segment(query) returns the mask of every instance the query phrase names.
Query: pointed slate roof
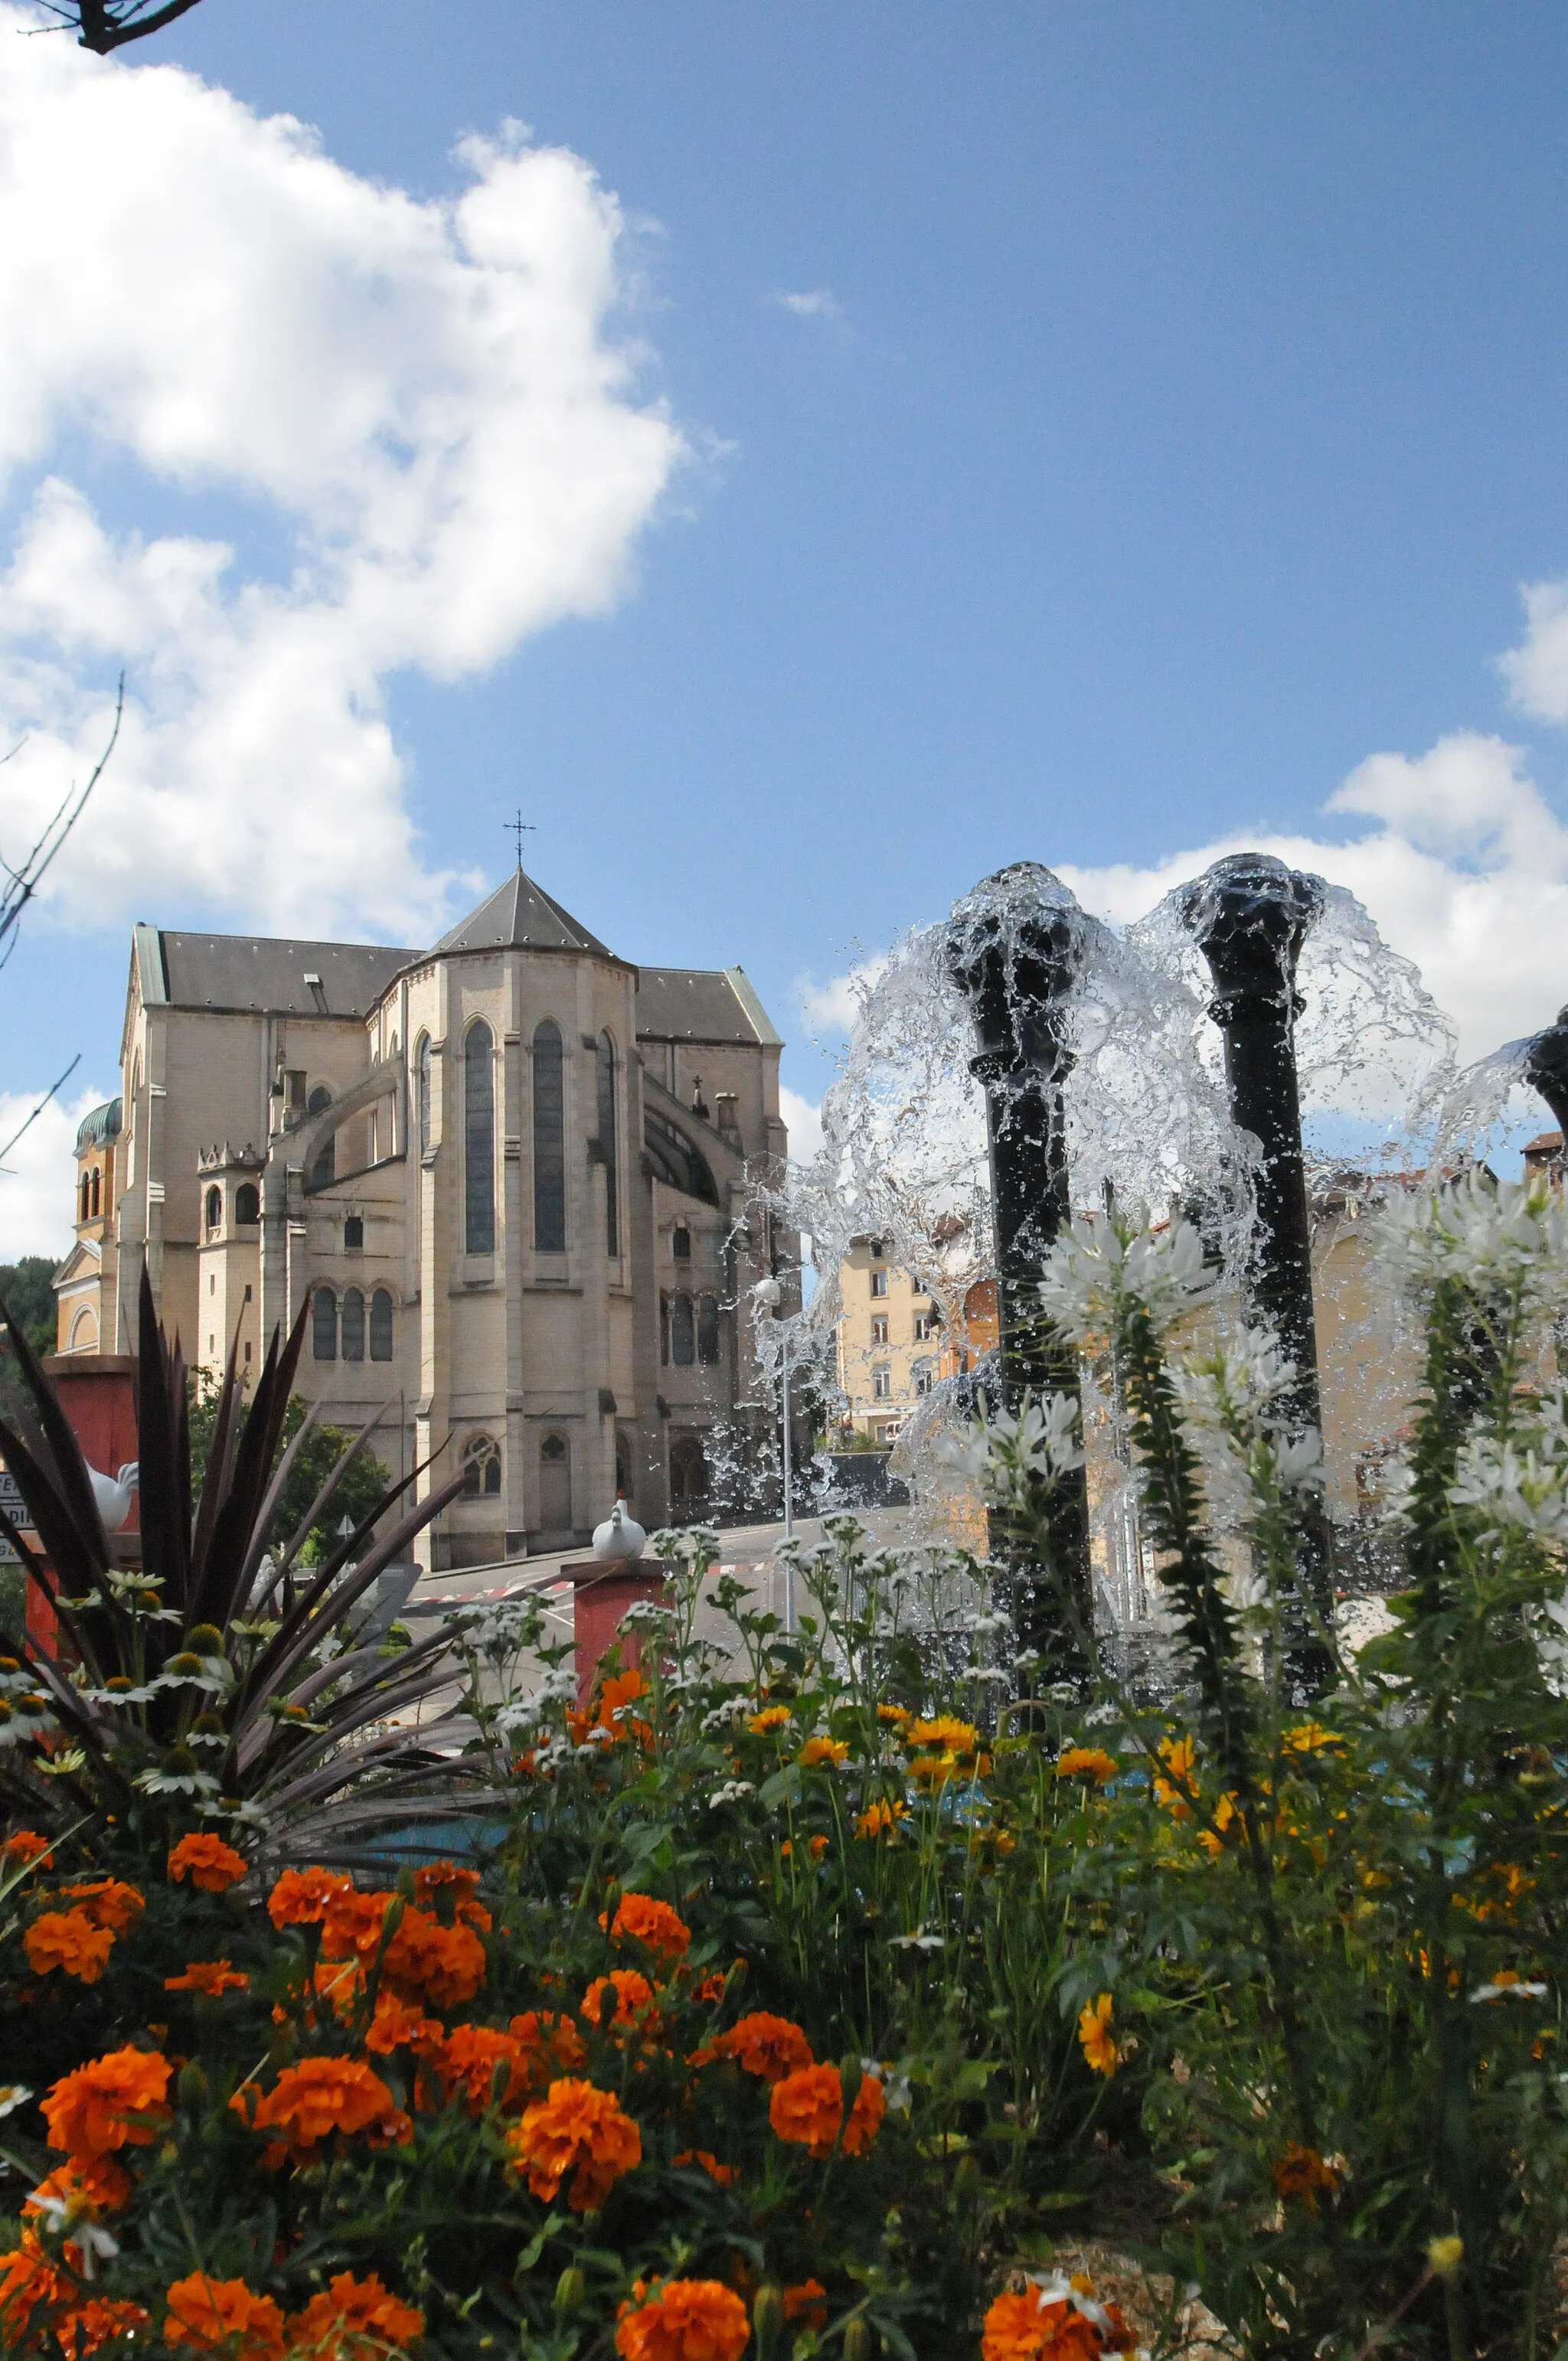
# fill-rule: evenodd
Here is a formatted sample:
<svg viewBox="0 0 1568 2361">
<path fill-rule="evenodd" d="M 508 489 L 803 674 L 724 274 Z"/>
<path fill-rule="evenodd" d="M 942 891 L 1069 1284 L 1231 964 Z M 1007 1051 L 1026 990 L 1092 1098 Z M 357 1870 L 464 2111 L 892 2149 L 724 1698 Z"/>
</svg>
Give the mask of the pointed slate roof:
<svg viewBox="0 0 1568 2361">
<path fill-rule="evenodd" d="M 435 953 L 475 951 L 510 947 L 588 953 L 614 959 L 612 952 L 520 869 L 434 946 Z"/>
</svg>

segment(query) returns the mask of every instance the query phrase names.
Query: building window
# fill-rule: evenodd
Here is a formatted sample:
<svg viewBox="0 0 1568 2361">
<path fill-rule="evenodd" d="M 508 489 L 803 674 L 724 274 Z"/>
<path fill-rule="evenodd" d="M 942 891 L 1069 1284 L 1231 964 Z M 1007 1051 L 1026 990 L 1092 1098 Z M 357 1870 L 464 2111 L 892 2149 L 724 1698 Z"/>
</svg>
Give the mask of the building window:
<svg viewBox="0 0 1568 2361">
<path fill-rule="evenodd" d="M 710 1293 L 704 1293 L 697 1298 L 697 1351 L 699 1362 L 706 1366 L 717 1365 L 719 1358 L 719 1317 L 718 1297 Z"/>
<path fill-rule="evenodd" d="M 91 1178 L 91 1218 L 97 1218 L 100 1213 L 101 1196 L 101 1168 L 94 1167 Z"/>
<path fill-rule="evenodd" d="M 888 1271 L 884 1268 L 872 1269 L 870 1276 L 870 1292 L 872 1297 L 878 1299 L 885 1299 L 888 1295 Z"/>
<path fill-rule="evenodd" d="M 481 1019 L 471 1025 L 465 1039 L 465 1185 L 466 1251 L 471 1255 L 491 1255 L 495 1248 L 493 1038 L 489 1027 Z"/>
<path fill-rule="evenodd" d="M 569 1443 L 565 1436 L 554 1433 L 543 1437 L 540 1448 L 539 1518 L 541 1530 L 552 1532 L 568 1532 L 572 1527 L 572 1495 Z"/>
<path fill-rule="evenodd" d="M 313 1305 L 313 1356 L 318 1361 L 335 1361 L 337 1355 L 337 1308 L 334 1291 L 328 1286 L 315 1290 Z"/>
<path fill-rule="evenodd" d="M 872 1398 L 877 1400 L 890 1400 L 892 1390 L 890 1367 L 884 1364 L 876 1366 L 872 1371 Z"/>
<path fill-rule="evenodd" d="M 535 1028 L 532 1044 L 533 1121 L 534 1247 L 540 1253 L 565 1253 L 566 1246 L 564 1060 L 562 1034 L 553 1020 L 545 1019 Z"/>
<path fill-rule="evenodd" d="M 889 1340 L 889 1323 L 887 1314 L 874 1315 L 871 1323 L 872 1345 L 886 1345 Z"/>
<path fill-rule="evenodd" d="M 630 1505 L 633 1496 L 633 1449 L 630 1437 L 624 1431 L 617 1430 L 615 1450 L 617 1496 Z"/>
<path fill-rule="evenodd" d="M 204 1215 L 206 1227 L 210 1233 L 221 1228 L 223 1209 L 221 1189 L 214 1185 L 206 1191 Z"/>
<path fill-rule="evenodd" d="M 674 1258 L 689 1260 L 691 1257 L 691 1233 L 685 1224 L 677 1224 L 672 1233 L 672 1252 Z"/>
<path fill-rule="evenodd" d="M 673 1443 L 670 1453 L 670 1485 L 672 1510 L 690 1516 L 700 1512 L 707 1502 L 708 1488 L 708 1471 L 702 1440 L 695 1434 L 678 1436 Z"/>
<path fill-rule="evenodd" d="M 351 1214 L 345 1217 L 344 1231 L 344 1245 L 346 1251 L 362 1250 L 364 1244 L 364 1222 L 360 1215 Z"/>
<path fill-rule="evenodd" d="M 345 1290 L 342 1301 L 341 1345 L 342 1356 L 345 1361 L 362 1362 L 365 1356 L 365 1306 L 363 1294 L 357 1287 Z"/>
<path fill-rule="evenodd" d="M 928 1311 L 916 1313 L 914 1320 L 914 1337 L 916 1342 L 928 1341 L 932 1334 L 933 1323 L 933 1316 Z"/>
<path fill-rule="evenodd" d="M 671 1356 L 674 1366 L 688 1367 L 693 1365 L 696 1357 L 693 1302 L 690 1294 L 681 1292 L 673 1297 L 671 1306 Z"/>
<path fill-rule="evenodd" d="M 237 1225 L 255 1225 L 260 1222 L 260 1200 L 258 1188 L 254 1183 L 242 1183 L 237 1190 L 235 1202 L 235 1218 Z"/>
<path fill-rule="evenodd" d="M 335 1174 L 335 1134 L 325 1140 L 313 1164 L 306 1185 L 313 1191 L 331 1183 Z M 318 1114 L 331 1105 L 332 1093 L 323 1085 L 318 1085 L 309 1095 L 306 1110 L 307 1115 Z"/>
<path fill-rule="evenodd" d="M 660 1357 L 662 1365 L 668 1366 L 671 1356 L 671 1299 L 668 1293 L 662 1291 L 660 1298 Z"/>
<path fill-rule="evenodd" d="M 415 1053 L 416 1111 L 419 1149 L 422 1158 L 429 1154 L 432 1136 L 432 1045 L 429 1034 L 422 1034 Z"/>
<path fill-rule="evenodd" d="M 916 1365 L 914 1373 L 914 1389 L 917 1398 L 924 1398 L 929 1395 L 933 1388 L 934 1375 L 932 1367 L 928 1362 Z"/>
<path fill-rule="evenodd" d="M 244 1341 L 244 1362 L 248 1365 L 252 1358 L 252 1345 L 251 1340 L 247 1339 Z"/>
<path fill-rule="evenodd" d="M 606 1176 L 606 1248 L 609 1257 L 619 1257 L 618 1161 L 614 1044 L 607 1031 L 599 1037 L 597 1054 L 597 1100 L 599 1150 Z"/>
<path fill-rule="evenodd" d="M 469 1499 L 499 1496 L 501 1488 L 501 1465 L 497 1444 L 490 1435 L 481 1433 L 471 1436 L 463 1447 L 463 1498 Z"/>
<path fill-rule="evenodd" d="M 371 1299 L 369 1315 L 369 1353 L 372 1361 L 389 1362 L 393 1356 L 393 1304 L 390 1293 L 383 1288 L 376 1290 Z"/>
<path fill-rule="evenodd" d="M 90 1219 L 90 1181 L 88 1174 L 83 1171 L 80 1183 L 80 1206 L 79 1220 L 84 1223 Z"/>
<path fill-rule="evenodd" d="M 874 1263 L 886 1260 L 887 1255 L 886 1241 L 880 1239 L 869 1239 L 868 1244 L 868 1250 L 871 1260 Z"/>
</svg>

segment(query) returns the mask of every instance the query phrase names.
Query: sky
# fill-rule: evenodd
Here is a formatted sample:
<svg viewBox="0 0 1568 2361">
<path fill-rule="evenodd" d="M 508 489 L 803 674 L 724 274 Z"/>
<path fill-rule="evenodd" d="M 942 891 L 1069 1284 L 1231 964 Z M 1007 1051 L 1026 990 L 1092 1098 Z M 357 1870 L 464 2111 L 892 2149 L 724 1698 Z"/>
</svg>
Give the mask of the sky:
<svg viewBox="0 0 1568 2361">
<path fill-rule="evenodd" d="M 122 669 L 126 719 L 106 774 L 0 979 L 0 1144 L 72 1056 L 82 1062 L 0 1172 L 0 1259 L 67 1243 L 74 1120 L 113 1089 L 132 921 L 426 943 L 505 872 L 519 808 L 530 871 L 618 951 L 654 964 L 744 965 L 785 1038 L 786 1107 L 806 1146 L 861 963 L 1009 860 L 1047 862 L 1101 914 L 1125 922 L 1221 851 L 1260 845 L 1350 886 L 1458 1022 L 1468 1056 L 1549 1020 L 1568 991 L 1567 29 L 1555 6 L 1033 5 L 963 12 L 924 0 L 523 7 L 515 0 L 207 0 L 166 32 L 100 62 L 0 0 L 0 852 L 9 859 L 103 747 Z"/>
</svg>

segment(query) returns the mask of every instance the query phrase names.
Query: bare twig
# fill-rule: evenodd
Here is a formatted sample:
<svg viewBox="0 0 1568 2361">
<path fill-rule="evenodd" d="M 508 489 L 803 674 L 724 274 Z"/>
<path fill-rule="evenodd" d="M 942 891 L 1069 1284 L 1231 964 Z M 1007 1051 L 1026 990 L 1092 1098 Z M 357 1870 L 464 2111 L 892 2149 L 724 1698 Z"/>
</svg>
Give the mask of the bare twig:
<svg viewBox="0 0 1568 2361">
<path fill-rule="evenodd" d="M 5 1174 L 4 1158 L 9 1154 L 38 1117 L 54 1098 L 81 1060 L 80 1050 L 55 1082 L 32 1109 L 20 1126 L 0 1150 L 0 1176 Z"/>
<path fill-rule="evenodd" d="M 114 723 L 109 739 L 85 786 L 78 792 L 73 784 L 19 867 L 14 869 L 0 857 L 0 868 L 8 882 L 0 890 L 0 969 L 6 964 L 15 948 L 21 917 L 88 802 L 114 752 L 123 719 L 125 679 L 123 671 L 118 681 Z"/>
</svg>

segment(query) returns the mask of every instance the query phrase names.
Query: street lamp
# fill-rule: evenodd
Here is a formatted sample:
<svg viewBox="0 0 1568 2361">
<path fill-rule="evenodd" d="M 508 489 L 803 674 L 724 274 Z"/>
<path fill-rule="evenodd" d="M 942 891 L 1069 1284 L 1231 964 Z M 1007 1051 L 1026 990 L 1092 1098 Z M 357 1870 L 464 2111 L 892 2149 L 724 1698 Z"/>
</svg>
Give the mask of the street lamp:
<svg viewBox="0 0 1568 2361">
<path fill-rule="evenodd" d="M 790 1331 L 786 1322 L 780 1329 L 781 1356 L 781 1411 L 784 1525 L 784 1541 L 793 1540 L 793 1461 L 790 1409 Z M 767 1276 L 756 1283 L 751 1292 L 758 1310 L 766 1310 L 778 1319 L 784 1301 L 784 1290 L 778 1278 Z M 786 1562 L 785 1630 L 793 1634 L 795 1623 L 794 1566 Z"/>
</svg>

